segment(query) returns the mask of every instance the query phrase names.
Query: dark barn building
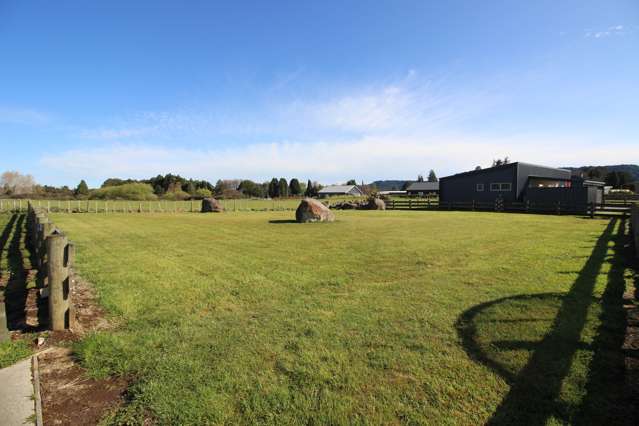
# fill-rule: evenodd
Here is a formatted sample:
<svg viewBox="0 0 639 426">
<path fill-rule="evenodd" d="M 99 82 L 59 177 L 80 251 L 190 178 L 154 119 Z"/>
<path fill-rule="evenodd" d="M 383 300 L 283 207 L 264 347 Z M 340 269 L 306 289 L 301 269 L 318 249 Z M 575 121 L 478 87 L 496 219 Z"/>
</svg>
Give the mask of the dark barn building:
<svg viewBox="0 0 639 426">
<path fill-rule="evenodd" d="M 418 196 L 437 195 L 439 192 L 439 182 L 412 182 L 406 189 L 406 194 L 413 196 Z"/>
<path fill-rule="evenodd" d="M 555 203 L 582 205 L 593 203 L 601 203 L 603 195 L 603 183 L 585 180 L 581 178 L 572 176 L 569 170 L 548 167 L 519 162 L 461 173 L 446 177 L 440 179 L 440 201 L 444 203 L 451 202 L 493 202 L 499 198 L 506 202 Z"/>
</svg>

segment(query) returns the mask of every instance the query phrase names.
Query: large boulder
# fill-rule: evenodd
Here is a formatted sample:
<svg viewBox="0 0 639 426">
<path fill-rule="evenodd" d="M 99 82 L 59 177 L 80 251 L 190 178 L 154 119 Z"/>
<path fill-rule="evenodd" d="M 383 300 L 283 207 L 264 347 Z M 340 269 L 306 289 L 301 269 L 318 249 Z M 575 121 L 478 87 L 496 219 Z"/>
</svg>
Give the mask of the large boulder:
<svg viewBox="0 0 639 426">
<path fill-rule="evenodd" d="M 384 201 L 382 199 L 378 198 L 370 198 L 368 202 L 365 206 L 366 209 L 373 210 L 384 210 L 386 209 L 386 205 Z"/>
<path fill-rule="evenodd" d="M 300 223 L 313 222 L 333 222 L 335 219 L 334 213 L 330 211 L 330 209 L 322 203 L 312 198 L 304 198 L 301 202 L 296 211 L 296 221 Z"/>
<path fill-rule="evenodd" d="M 221 212 L 225 211 L 223 206 L 219 201 L 214 198 L 206 198 L 202 200 L 202 204 L 201 211 L 202 213 L 209 212 Z"/>
</svg>

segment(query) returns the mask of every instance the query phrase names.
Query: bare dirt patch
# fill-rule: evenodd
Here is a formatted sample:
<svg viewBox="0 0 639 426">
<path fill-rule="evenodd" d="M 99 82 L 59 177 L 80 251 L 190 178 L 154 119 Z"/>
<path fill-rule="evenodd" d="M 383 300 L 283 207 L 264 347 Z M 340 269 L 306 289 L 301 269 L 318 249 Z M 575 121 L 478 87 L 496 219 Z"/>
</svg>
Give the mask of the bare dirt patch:
<svg viewBox="0 0 639 426">
<path fill-rule="evenodd" d="M 71 327 L 74 334 L 81 336 L 89 332 L 94 331 L 106 330 L 114 327 L 107 319 L 104 311 L 97 302 L 97 298 L 94 290 L 91 285 L 77 276 L 74 276 L 74 282 L 71 291 L 71 298 L 72 302 L 71 315 L 72 320 Z"/>
<path fill-rule="evenodd" d="M 55 347 L 39 355 L 39 370 L 40 374 L 44 424 L 59 425 L 80 425 L 97 424 L 107 411 L 113 409 L 123 402 L 128 382 L 123 378 L 111 378 L 100 380 L 91 379 L 87 377 L 84 369 L 80 367 L 74 358 L 70 349 Z"/>
<path fill-rule="evenodd" d="M 112 324 L 107 321 L 104 310 L 99 306 L 94 290 L 88 283 L 76 276 L 71 291 L 72 321 L 70 330 L 41 333 L 46 337 L 38 349 L 50 348 L 38 356 L 44 424 L 57 425 L 79 425 L 96 424 L 111 410 L 123 403 L 128 383 L 126 379 L 119 377 L 114 377 L 98 380 L 89 378 L 69 348 L 59 347 L 81 339 L 86 333 L 113 328 Z"/>
</svg>

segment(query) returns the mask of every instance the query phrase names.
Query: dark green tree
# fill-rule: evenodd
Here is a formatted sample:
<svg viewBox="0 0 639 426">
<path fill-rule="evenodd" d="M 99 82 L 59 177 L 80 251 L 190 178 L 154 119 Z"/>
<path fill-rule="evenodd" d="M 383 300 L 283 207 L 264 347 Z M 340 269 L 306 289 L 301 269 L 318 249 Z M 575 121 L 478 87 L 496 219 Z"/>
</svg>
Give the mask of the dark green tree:
<svg viewBox="0 0 639 426">
<path fill-rule="evenodd" d="M 224 184 L 222 180 L 218 180 L 215 185 L 213 191 L 214 194 L 219 196 L 224 190 Z"/>
<path fill-rule="evenodd" d="M 245 196 L 250 197 L 262 197 L 263 195 L 262 190 L 262 186 L 250 180 L 244 180 L 240 182 L 238 190 L 242 192 Z"/>
<path fill-rule="evenodd" d="M 302 191 L 300 183 L 298 179 L 296 178 L 292 178 L 289 184 L 289 195 L 293 196 L 297 196 L 301 195 Z"/>
<path fill-rule="evenodd" d="M 355 179 L 351 179 L 347 181 L 346 185 L 357 185 L 357 183 Z"/>
<path fill-rule="evenodd" d="M 632 177 L 629 173 L 621 171 L 613 171 L 608 173 L 607 173 L 604 180 L 607 185 L 611 186 L 616 189 L 622 188 L 626 185 L 630 184 L 632 181 Z"/>
<path fill-rule="evenodd" d="M 89 193 L 89 189 L 87 184 L 85 180 L 81 180 L 81 181 L 78 185 L 75 190 L 75 195 L 78 196 L 87 196 Z"/>
<path fill-rule="evenodd" d="M 310 179 L 309 179 L 307 183 L 307 185 L 306 190 L 304 195 L 308 197 L 313 197 L 317 195 L 317 190 Z"/>
<path fill-rule="evenodd" d="M 278 197 L 279 195 L 279 184 L 277 178 L 272 178 L 272 179 L 269 184 L 268 189 L 268 193 L 269 197 L 274 198 Z"/>
<path fill-rule="evenodd" d="M 282 197 L 288 197 L 288 183 L 286 179 L 281 177 L 278 183 L 279 191 L 279 196 Z"/>
<path fill-rule="evenodd" d="M 432 169 L 431 169 L 428 176 L 428 182 L 438 182 L 438 179 L 436 175 L 434 170 Z"/>
<path fill-rule="evenodd" d="M 189 180 L 187 184 L 182 189 L 190 195 L 192 196 L 195 195 L 197 189 L 195 183 L 191 180 Z"/>
</svg>

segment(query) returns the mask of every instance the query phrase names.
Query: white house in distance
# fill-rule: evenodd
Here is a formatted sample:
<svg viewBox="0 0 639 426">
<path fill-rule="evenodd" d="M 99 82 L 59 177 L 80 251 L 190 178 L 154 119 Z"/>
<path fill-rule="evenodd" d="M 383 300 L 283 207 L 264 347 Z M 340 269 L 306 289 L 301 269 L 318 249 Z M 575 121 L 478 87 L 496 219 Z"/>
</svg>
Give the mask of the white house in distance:
<svg viewBox="0 0 639 426">
<path fill-rule="evenodd" d="M 357 185 L 331 185 L 321 189 L 318 193 L 320 197 L 341 196 L 363 196 L 364 194 Z"/>
</svg>

